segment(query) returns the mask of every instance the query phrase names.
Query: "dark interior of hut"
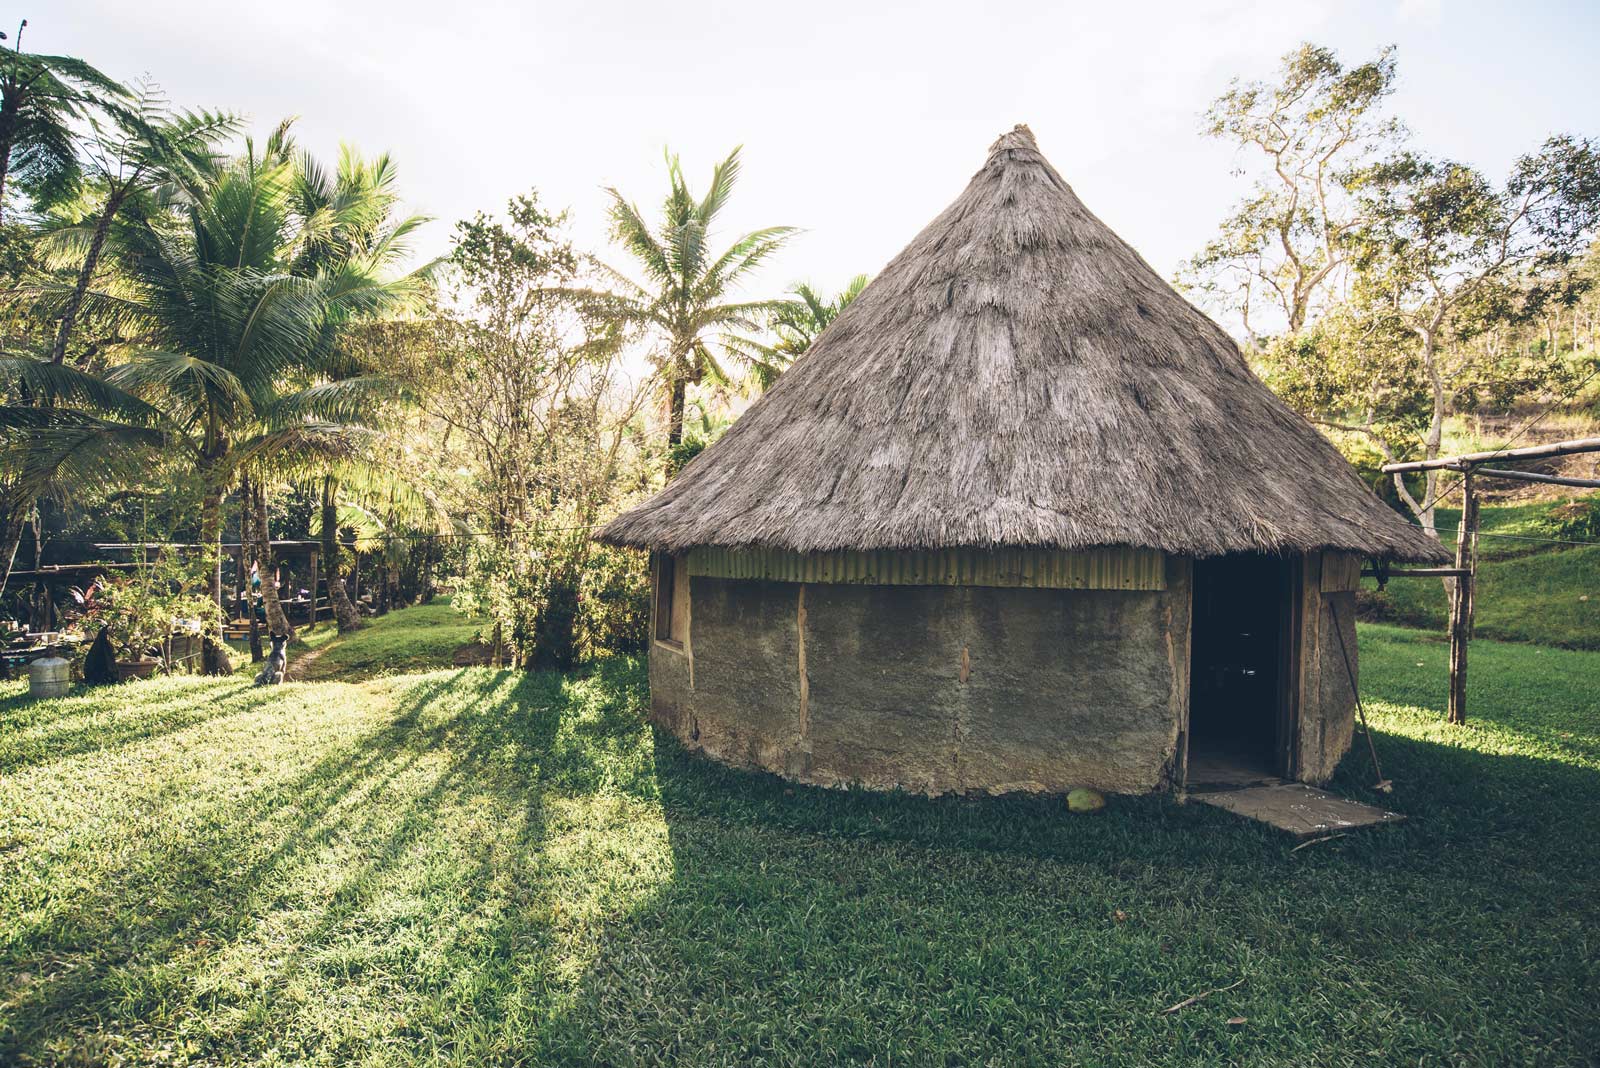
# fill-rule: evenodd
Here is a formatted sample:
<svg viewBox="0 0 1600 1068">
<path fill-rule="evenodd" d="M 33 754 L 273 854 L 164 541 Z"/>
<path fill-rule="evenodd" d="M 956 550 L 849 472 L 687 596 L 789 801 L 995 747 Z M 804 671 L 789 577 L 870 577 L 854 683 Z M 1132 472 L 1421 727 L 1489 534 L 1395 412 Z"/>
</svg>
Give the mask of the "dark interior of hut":
<svg viewBox="0 0 1600 1068">
<path fill-rule="evenodd" d="M 1196 561 L 1194 572 L 1188 783 L 1192 785 L 1221 785 L 1260 780 L 1284 772 L 1279 755 L 1281 692 L 1289 595 L 1289 564 L 1281 558 L 1256 554 L 1238 554 Z"/>
</svg>

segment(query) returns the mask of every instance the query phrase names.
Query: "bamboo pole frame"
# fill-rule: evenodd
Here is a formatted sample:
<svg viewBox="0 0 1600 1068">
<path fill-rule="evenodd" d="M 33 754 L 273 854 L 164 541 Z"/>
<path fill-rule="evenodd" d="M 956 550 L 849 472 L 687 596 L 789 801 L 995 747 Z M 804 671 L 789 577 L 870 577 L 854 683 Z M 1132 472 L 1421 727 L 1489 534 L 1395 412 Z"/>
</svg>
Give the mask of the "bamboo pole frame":
<svg viewBox="0 0 1600 1068">
<path fill-rule="evenodd" d="M 1458 528 L 1454 568 L 1427 568 L 1391 571 L 1380 566 L 1374 573 L 1383 581 L 1390 577 L 1442 576 L 1451 581 L 1449 607 L 1450 669 L 1447 721 L 1457 725 L 1466 723 L 1468 647 L 1473 629 L 1479 523 L 1479 503 L 1474 479 L 1490 478 L 1588 488 L 1600 488 L 1600 480 L 1519 471 L 1481 466 L 1485 463 L 1552 458 L 1600 451 L 1600 438 L 1583 438 L 1515 449 L 1506 449 L 1384 465 L 1381 470 L 1386 474 L 1442 470 L 1460 471 L 1464 505 Z"/>
</svg>

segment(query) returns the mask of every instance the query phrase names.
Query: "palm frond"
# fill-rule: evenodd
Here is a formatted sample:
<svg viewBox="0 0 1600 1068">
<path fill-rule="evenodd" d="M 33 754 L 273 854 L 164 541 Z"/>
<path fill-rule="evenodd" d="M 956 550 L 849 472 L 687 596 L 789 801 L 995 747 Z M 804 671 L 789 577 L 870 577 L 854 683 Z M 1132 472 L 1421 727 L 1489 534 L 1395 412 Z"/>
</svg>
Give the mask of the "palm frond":
<svg viewBox="0 0 1600 1068">
<path fill-rule="evenodd" d="M 100 413 L 130 425 L 153 426 L 160 422 L 160 410 L 107 380 L 66 364 L 56 364 L 49 360 L 8 354 L 0 357 L 0 380 L 24 389 L 35 403 L 47 407 L 67 406 Z"/>
<path fill-rule="evenodd" d="M 695 214 L 704 227 L 709 228 L 718 214 L 726 205 L 737 182 L 741 168 L 740 157 L 743 145 L 734 148 L 727 157 L 714 168 L 711 184 L 705 196 L 697 206 Z"/>
<path fill-rule="evenodd" d="M 644 267 L 648 277 L 657 282 L 667 282 L 674 276 L 670 255 L 657 239 L 635 206 L 628 201 L 615 188 L 607 188 L 612 201 L 608 214 L 610 221 L 612 239 L 619 244 Z"/>
<path fill-rule="evenodd" d="M 259 417 L 266 425 L 279 426 L 307 420 L 344 423 L 367 426 L 372 424 L 385 406 L 405 397 L 409 387 L 401 379 L 380 375 L 361 375 L 317 384 L 277 398 L 260 410 Z"/>
</svg>

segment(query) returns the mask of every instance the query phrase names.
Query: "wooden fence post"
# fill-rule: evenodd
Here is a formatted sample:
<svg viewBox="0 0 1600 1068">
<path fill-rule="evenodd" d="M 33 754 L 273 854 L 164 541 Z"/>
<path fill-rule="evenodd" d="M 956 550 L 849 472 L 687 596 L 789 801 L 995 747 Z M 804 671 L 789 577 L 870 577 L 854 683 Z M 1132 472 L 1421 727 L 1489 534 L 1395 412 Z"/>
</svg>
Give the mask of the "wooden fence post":
<svg viewBox="0 0 1600 1068">
<path fill-rule="evenodd" d="M 1450 601 L 1450 680 L 1447 719 L 1452 724 L 1465 724 L 1466 717 L 1467 650 L 1472 630 L 1478 524 L 1478 503 L 1470 466 L 1463 476 L 1463 506 L 1458 532 L 1455 566 L 1467 573 L 1455 579 L 1455 588 Z"/>
</svg>

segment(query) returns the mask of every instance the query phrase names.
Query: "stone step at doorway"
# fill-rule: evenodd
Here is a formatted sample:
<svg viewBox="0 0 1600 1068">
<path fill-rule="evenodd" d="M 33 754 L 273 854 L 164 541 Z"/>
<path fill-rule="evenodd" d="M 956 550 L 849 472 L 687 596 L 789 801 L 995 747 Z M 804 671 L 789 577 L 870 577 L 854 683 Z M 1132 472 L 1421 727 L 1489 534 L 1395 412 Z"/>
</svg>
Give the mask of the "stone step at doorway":
<svg viewBox="0 0 1600 1068">
<path fill-rule="evenodd" d="M 1267 824 L 1303 840 L 1403 821 L 1404 816 L 1373 806 L 1350 800 L 1302 783 L 1277 780 L 1226 788 L 1205 788 L 1189 793 L 1189 800 L 1209 805 Z"/>
</svg>

